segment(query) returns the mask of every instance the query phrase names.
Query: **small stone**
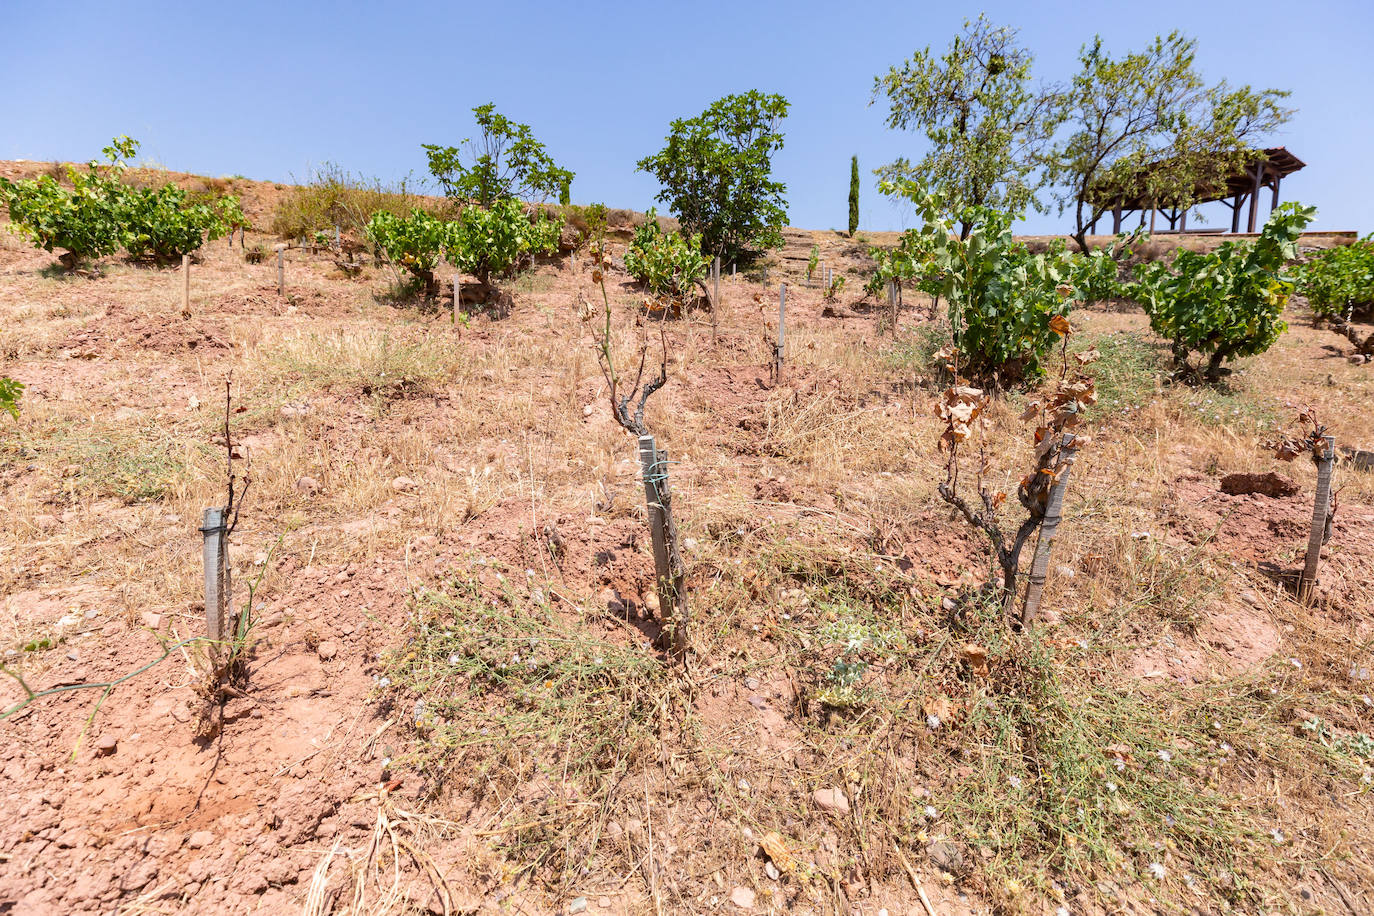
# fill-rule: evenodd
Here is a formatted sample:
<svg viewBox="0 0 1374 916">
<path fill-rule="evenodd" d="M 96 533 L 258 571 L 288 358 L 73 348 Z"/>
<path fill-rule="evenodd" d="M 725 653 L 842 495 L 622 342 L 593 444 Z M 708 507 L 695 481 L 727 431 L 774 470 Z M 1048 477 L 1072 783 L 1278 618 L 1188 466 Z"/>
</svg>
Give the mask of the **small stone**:
<svg viewBox="0 0 1374 916">
<path fill-rule="evenodd" d="M 611 898 L 602 896 L 598 901 L 598 906 L 603 909 L 609 909 L 612 904 Z"/>
<path fill-rule="evenodd" d="M 755 678 L 749 676 L 744 683 L 747 690 L 754 691 L 758 690 L 759 686 L 759 681 Z"/>
<path fill-rule="evenodd" d="M 737 886 L 731 891 L 730 900 L 734 905 L 742 909 L 752 909 L 755 903 L 756 895 L 752 889 L 740 886 Z"/>
<path fill-rule="evenodd" d="M 768 708 L 768 704 L 764 697 L 756 694 L 748 696 L 747 701 L 750 705 L 759 710 L 764 710 Z"/>
<path fill-rule="evenodd" d="M 333 659 L 338 653 L 338 645 L 332 641 L 325 641 L 320 643 L 317 649 L 317 653 L 320 659 L 326 661 Z"/>
<path fill-rule="evenodd" d="M 931 844 L 928 848 L 928 853 L 933 864 L 944 873 L 957 874 L 963 871 L 964 864 L 962 852 L 954 843 L 947 841 L 938 841 Z"/>
<path fill-rule="evenodd" d="M 199 849 L 207 847 L 214 843 L 216 837 L 211 831 L 205 830 L 193 832 L 188 839 L 188 846 L 193 849 Z"/>
<path fill-rule="evenodd" d="M 403 476 L 399 476 L 394 478 L 391 485 L 394 491 L 400 493 L 411 492 L 418 488 L 418 484 L 413 479 Z"/>
<path fill-rule="evenodd" d="M 849 802 L 843 791 L 838 788 L 816 790 L 812 796 L 813 802 L 824 811 L 842 814 L 847 814 L 850 810 Z"/>
<path fill-rule="evenodd" d="M 775 881 L 780 879 L 780 873 L 776 866 L 770 861 L 765 863 L 764 869 L 769 878 Z"/>
<path fill-rule="evenodd" d="M 113 754 L 117 749 L 117 738 L 112 735 L 104 735 L 95 742 L 94 749 L 97 756 L 107 756 Z"/>
<path fill-rule="evenodd" d="M 568 909 L 568 914 L 577 914 L 585 912 L 588 906 L 588 902 L 586 896 L 579 896 L 570 902 Z"/>
<path fill-rule="evenodd" d="M 1074 578 L 1076 573 L 1073 567 L 1066 565 L 1058 565 L 1056 568 L 1057 575 L 1063 578 L 1070 579 Z"/>
<path fill-rule="evenodd" d="M 295 482 L 295 489 L 299 492 L 305 494 L 316 494 L 320 489 L 320 484 L 315 478 L 308 476 L 302 476 Z"/>
<path fill-rule="evenodd" d="M 157 630 L 161 627 L 162 618 L 161 614 L 153 612 L 144 612 L 141 616 L 142 623 L 146 627 L 153 630 Z"/>
</svg>

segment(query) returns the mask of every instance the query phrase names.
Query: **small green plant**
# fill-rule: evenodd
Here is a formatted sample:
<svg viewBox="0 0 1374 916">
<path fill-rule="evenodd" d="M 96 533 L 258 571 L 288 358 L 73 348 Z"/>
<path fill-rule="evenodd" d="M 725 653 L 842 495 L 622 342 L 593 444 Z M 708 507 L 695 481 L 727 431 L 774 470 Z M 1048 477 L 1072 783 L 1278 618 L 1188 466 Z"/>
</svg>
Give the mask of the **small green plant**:
<svg viewBox="0 0 1374 916">
<path fill-rule="evenodd" d="M 700 250 L 700 235 L 687 238 L 677 232 L 666 233 L 660 228 L 655 210 L 651 208 L 646 215 L 646 220 L 636 231 L 634 238 L 625 255 L 625 265 L 628 273 L 658 297 L 684 304 L 691 296 L 694 287 L 703 282 L 709 268 L 709 260 Z"/>
<path fill-rule="evenodd" d="M 0 411 L 8 413 L 17 420 L 19 416 L 19 402 L 25 386 L 20 382 L 6 376 L 0 376 Z"/>
<path fill-rule="evenodd" d="M 1190 354 L 1196 352 L 1209 358 L 1202 375 L 1209 380 L 1219 379 L 1226 361 L 1265 352 L 1286 328 L 1282 313 L 1294 283 L 1280 271 L 1297 254 L 1297 240 L 1316 212 L 1315 208 L 1287 202 L 1273 212 L 1257 241 L 1225 242 L 1209 253 L 1180 250 L 1171 265 L 1156 261 L 1138 266 L 1136 282 L 1126 285 L 1125 292 L 1142 303 L 1155 333 L 1171 341 L 1174 361 L 1179 368 L 1187 368 Z"/>
<path fill-rule="evenodd" d="M 819 249 L 818 245 L 813 245 L 809 257 L 806 272 L 806 278 L 809 285 L 818 267 L 819 261 Z"/>
<path fill-rule="evenodd" d="M 844 288 L 845 280 L 842 275 L 834 274 L 825 289 L 823 294 L 825 301 L 835 301 Z"/>
<path fill-rule="evenodd" d="M 1374 313 L 1374 232 L 1362 239 L 1349 245 L 1338 246 L 1312 255 L 1307 261 L 1296 269 L 1296 292 L 1307 297 L 1308 302 L 1317 318 L 1338 318 L 1349 320 L 1353 317 L 1371 317 Z"/>
<path fill-rule="evenodd" d="M 365 229 L 367 237 L 390 262 L 406 270 L 423 285 L 424 293 L 428 298 L 438 294 L 438 283 L 434 274 L 446 236 L 446 223 L 420 208 L 413 208 L 408 216 L 399 217 L 388 211 L 380 211 L 374 214 Z"/>
</svg>

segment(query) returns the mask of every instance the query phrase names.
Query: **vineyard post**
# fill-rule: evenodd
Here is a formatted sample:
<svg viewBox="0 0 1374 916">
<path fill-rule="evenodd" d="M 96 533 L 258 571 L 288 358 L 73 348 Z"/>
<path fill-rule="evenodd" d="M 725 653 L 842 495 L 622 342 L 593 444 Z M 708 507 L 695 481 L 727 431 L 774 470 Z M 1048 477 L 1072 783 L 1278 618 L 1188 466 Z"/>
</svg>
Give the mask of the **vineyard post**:
<svg viewBox="0 0 1374 916">
<path fill-rule="evenodd" d="M 223 508 L 215 507 L 204 509 L 202 524 L 205 609 L 208 637 L 214 643 L 222 642 L 225 637 L 226 610 L 229 605 L 230 578 L 227 553 L 227 521 Z"/>
<path fill-rule="evenodd" d="M 1077 449 L 1074 435 L 1065 432 L 1061 441 L 1061 468 L 1049 491 L 1028 581 L 1021 618 L 1022 627 L 1030 626 L 1038 612 L 1047 575 L 1050 555 L 1061 517 L 1064 496 L 1068 483 L 1071 469 L 1076 459 Z"/>
<path fill-rule="evenodd" d="M 456 325 L 460 309 L 461 297 L 461 274 L 455 273 L 453 277 L 453 291 L 454 300 L 452 316 L 453 321 Z"/>
<path fill-rule="evenodd" d="M 183 254 L 182 259 L 182 311 L 183 317 L 190 318 L 190 258 L 189 254 Z"/>
<path fill-rule="evenodd" d="M 335 249 L 341 249 L 341 226 L 337 221 L 334 226 L 335 230 Z"/>
<path fill-rule="evenodd" d="M 712 266 L 713 294 L 712 304 L 712 332 L 713 344 L 716 340 L 718 324 L 718 314 L 720 302 L 720 258 L 717 254 L 713 259 Z"/>
<path fill-rule="evenodd" d="M 1322 451 L 1316 455 L 1318 474 L 1311 531 L 1305 561 L 1305 565 L 1299 581 L 1299 598 L 1304 601 L 1310 600 L 1317 578 L 1321 548 L 1327 539 L 1331 508 L 1330 490 L 1335 451 L 1333 436 L 1322 436 Z"/>
<path fill-rule="evenodd" d="M 787 288 L 784 282 L 780 286 L 778 334 L 774 350 L 773 370 L 774 382 L 781 381 L 785 348 L 785 309 Z"/>
<path fill-rule="evenodd" d="M 279 296 L 284 296 L 285 292 L 285 281 L 284 254 L 286 246 L 280 243 L 275 246 L 277 254 L 277 268 L 278 290 Z"/>
</svg>

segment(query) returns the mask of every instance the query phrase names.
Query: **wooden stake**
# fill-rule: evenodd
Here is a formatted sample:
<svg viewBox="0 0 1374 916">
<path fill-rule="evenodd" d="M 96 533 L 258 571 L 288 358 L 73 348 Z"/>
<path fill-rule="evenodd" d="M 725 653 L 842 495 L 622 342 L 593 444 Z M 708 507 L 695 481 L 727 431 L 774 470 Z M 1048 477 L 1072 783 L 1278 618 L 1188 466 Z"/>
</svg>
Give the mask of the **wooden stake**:
<svg viewBox="0 0 1374 916">
<path fill-rule="evenodd" d="M 453 322 L 456 324 L 461 305 L 461 275 L 455 273 L 453 277 L 453 310 L 452 314 Z"/>
<path fill-rule="evenodd" d="M 1310 600 L 1314 588 L 1317 583 L 1321 548 L 1329 536 L 1328 528 L 1331 508 L 1330 492 L 1335 450 L 1333 437 L 1326 435 L 1323 439 L 1323 452 L 1316 456 L 1318 475 L 1312 522 L 1304 568 L 1299 581 L 1299 598 L 1305 602 Z"/>
<path fill-rule="evenodd" d="M 712 304 L 712 332 L 713 344 L 716 340 L 718 327 L 718 314 L 720 306 L 720 258 L 718 254 L 713 260 L 712 265 L 713 295 Z"/>
<path fill-rule="evenodd" d="M 1062 437 L 1060 458 L 1062 467 L 1048 494 L 1045 512 L 1038 536 L 1021 617 L 1023 627 L 1030 626 L 1038 612 L 1046 579 L 1050 555 L 1062 513 L 1063 500 L 1067 487 L 1071 469 L 1076 459 L 1077 449 L 1074 445 L 1075 437 L 1066 432 Z"/>
<path fill-rule="evenodd" d="M 182 292 L 182 312 L 183 318 L 187 318 L 191 317 L 190 304 L 190 259 L 189 254 L 183 254 L 182 259 L 182 273 L 183 277 Z"/>
<path fill-rule="evenodd" d="M 279 296 L 285 296 L 285 283 L 284 258 L 285 244 L 276 244 L 277 258 L 278 290 Z"/>
</svg>

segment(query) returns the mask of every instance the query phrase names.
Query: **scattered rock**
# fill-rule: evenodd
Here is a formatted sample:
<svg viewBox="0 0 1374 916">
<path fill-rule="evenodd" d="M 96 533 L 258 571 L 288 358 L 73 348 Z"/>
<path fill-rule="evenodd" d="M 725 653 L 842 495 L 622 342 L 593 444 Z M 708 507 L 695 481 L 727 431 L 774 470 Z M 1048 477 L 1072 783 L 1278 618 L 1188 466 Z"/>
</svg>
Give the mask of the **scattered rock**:
<svg viewBox="0 0 1374 916">
<path fill-rule="evenodd" d="M 399 493 L 411 492 L 417 489 L 418 485 L 416 481 L 410 478 L 403 476 L 398 476 L 392 480 L 392 486 L 393 490 Z"/>
<path fill-rule="evenodd" d="M 112 735 L 104 735 L 95 742 L 94 749 L 97 756 L 108 756 L 114 754 L 117 749 L 117 738 Z"/>
<path fill-rule="evenodd" d="M 142 623 L 146 627 L 153 630 L 157 630 L 161 627 L 162 615 L 155 612 L 144 612 L 141 616 Z"/>
<path fill-rule="evenodd" d="M 313 495 L 320 490 L 320 484 L 315 478 L 308 476 L 302 476 L 295 482 L 295 489 L 300 493 Z"/>
<path fill-rule="evenodd" d="M 585 912 L 588 906 L 588 902 L 586 896 L 580 896 L 571 901 L 568 910 L 568 914 L 577 914 Z"/>
<path fill-rule="evenodd" d="M 737 886 L 731 891 L 730 900 L 735 906 L 744 909 L 752 909 L 755 903 L 756 895 L 752 889 L 740 886 Z"/>
<path fill-rule="evenodd" d="M 933 864 L 941 871 L 956 875 L 962 872 L 964 867 L 964 860 L 962 852 L 954 843 L 942 840 L 932 843 L 927 850 Z"/>
<path fill-rule="evenodd" d="M 1273 498 L 1285 498 L 1295 495 L 1300 491 L 1297 483 L 1287 476 L 1274 472 L 1265 473 L 1235 473 L 1224 476 L 1220 482 L 1221 492 L 1231 495 L 1261 495 Z"/>
<path fill-rule="evenodd" d="M 780 879 L 780 872 L 776 866 L 770 861 L 766 861 L 764 867 L 765 872 L 770 879 L 775 881 Z"/>
<path fill-rule="evenodd" d="M 205 830 L 193 832 L 188 839 L 188 846 L 193 849 L 201 849 L 213 844 L 215 840 L 215 836 L 211 831 Z"/>
<path fill-rule="evenodd" d="M 317 653 L 320 659 L 326 661 L 333 659 L 338 653 L 338 645 L 332 641 L 324 641 L 319 644 L 317 648 Z"/>
<path fill-rule="evenodd" d="M 600 898 L 599 897 L 598 906 L 603 909 L 607 909 L 611 907 L 612 903 L 611 899 L 604 896 Z"/>
<path fill-rule="evenodd" d="M 769 707 L 765 698 L 757 694 L 748 696 L 747 701 L 750 705 L 759 710 L 764 710 Z"/>
<path fill-rule="evenodd" d="M 813 802 L 823 810 L 834 813 L 847 814 L 850 810 L 849 800 L 840 788 L 818 789 L 812 795 Z"/>
</svg>

